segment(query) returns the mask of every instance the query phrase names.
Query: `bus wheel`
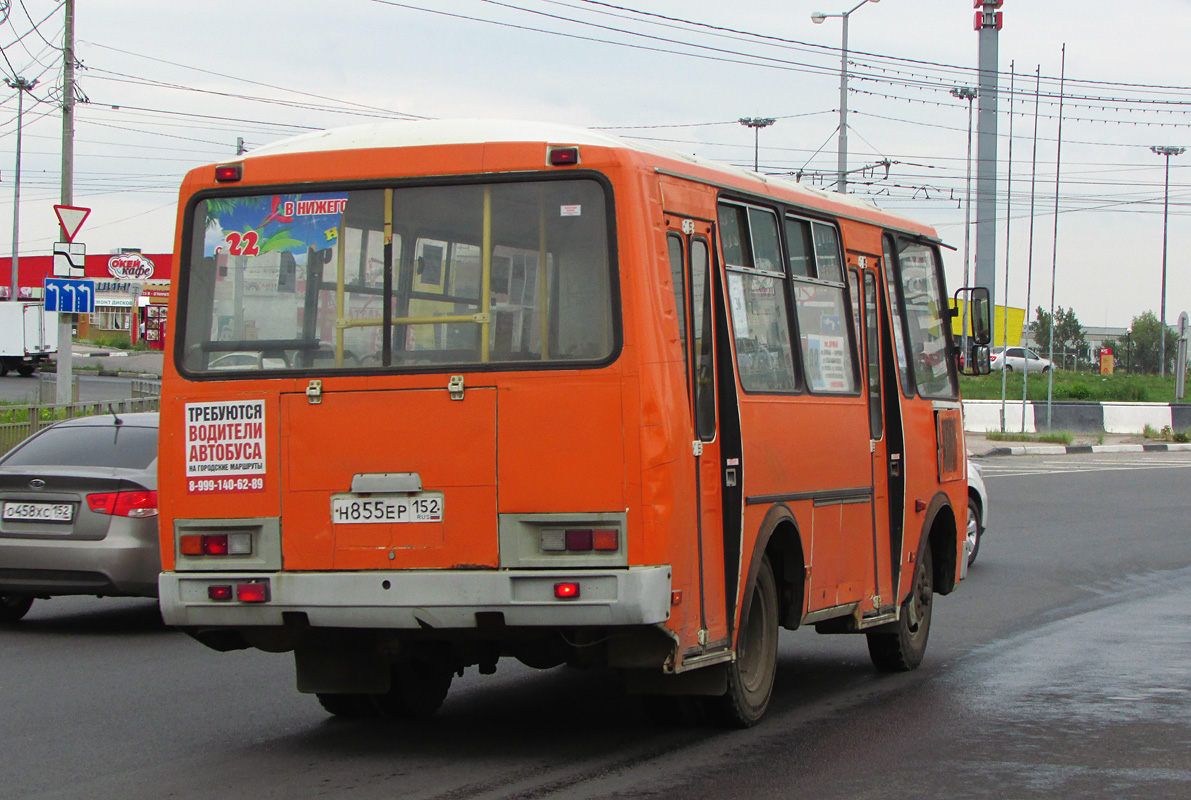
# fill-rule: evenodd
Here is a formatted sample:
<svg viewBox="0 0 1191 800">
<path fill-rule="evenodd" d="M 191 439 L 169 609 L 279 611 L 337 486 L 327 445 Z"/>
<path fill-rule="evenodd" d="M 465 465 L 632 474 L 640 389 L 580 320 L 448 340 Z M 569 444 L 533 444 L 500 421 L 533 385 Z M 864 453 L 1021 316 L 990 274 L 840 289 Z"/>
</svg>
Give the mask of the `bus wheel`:
<svg viewBox="0 0 1191 800">
<path fill-rule="evenodd" d="M 912 670 L 919 666 L 924 656 L 928 638 L 933 606 L 933 572 L 929 545 L 924 551 L 916 566 L 913 587 L 910 596 L 903 605 L 898 622 L 893 624 L 893 630 L 868 633 L 867 638 L 869 653 L 874 666 L 881 672 L 902 672 Z"/>
<path fill-rule="evenodd" d="M 776 582 L 767 555 L 762 561 L 738 637 L 737 659 L 728 665 L 728 691 L 724 696 L 707 698 L 707 710 L 713 721 L 734 727 L 745 728 L 756 724 L 763 716 L 770 700 L 775 679 L 778 635 L 778 611 Z"/>
<path fill-rule="evenodd" d="M 0 595 L 0 623 L 13 623 L 24 617 L 32 605 L 34 598 L 29 596 L 14 595 Z"/>
<path fill-rule="evenodd" d="M 316 696 L 321 706 L 330 714 L 345 719 L 364 719 L 378 716 L 380 712 L 375 701 L 372 696 L 362 694 L 318 693 Z"/>
<path fill-rule="evenodd" d="M 394 666 L 392 672 L 392 687 L 388 693 L 374 696 L 377 705 L 385 716 L 426 719 L 434 715 L 442 705 L 451 685 L 453 673 L 450 669 L 441 665 L 415 660 L 411 660 Z"/>
</svg>

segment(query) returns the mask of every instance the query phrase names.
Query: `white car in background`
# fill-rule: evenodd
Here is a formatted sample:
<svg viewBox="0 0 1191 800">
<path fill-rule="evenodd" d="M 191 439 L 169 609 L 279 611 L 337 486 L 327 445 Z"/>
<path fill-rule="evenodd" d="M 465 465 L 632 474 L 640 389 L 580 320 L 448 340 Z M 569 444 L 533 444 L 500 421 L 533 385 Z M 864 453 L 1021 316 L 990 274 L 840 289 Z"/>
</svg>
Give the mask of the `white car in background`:
<svg viewBox="0 0 1191 800">
<path fill-rule="evenodd" d="M 1040 356 L 1031 349 L 1022 347 L 1006 347 L 999 346 L 993 348 L 991 354 L 991 366 L 993 370 L 999 370 L 1003 368 L 1010 371 L 1046 372 L 1054 368 L 1053 362 Z"/>
<path fill-rule="evenodd" d="M 983 480 L 982 469 L 969 458 L 967 462 L 968 492 L 967 527 L 966 531 L 968 558 L 967 562 L 969 567 L 973 564 L 976 558 L 985 529 L 988 515 L 988 494 Z"/>
</svg>

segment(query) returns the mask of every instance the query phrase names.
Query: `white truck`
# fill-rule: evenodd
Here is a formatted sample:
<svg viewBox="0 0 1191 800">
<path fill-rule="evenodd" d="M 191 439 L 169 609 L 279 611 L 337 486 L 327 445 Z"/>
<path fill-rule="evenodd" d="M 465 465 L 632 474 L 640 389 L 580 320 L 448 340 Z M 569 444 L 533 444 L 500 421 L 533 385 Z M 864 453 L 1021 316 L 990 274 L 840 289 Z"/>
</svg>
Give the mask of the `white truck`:
<svg viewBox="0 0 1191 800">
<path fill-rule="evenodd" d="M 58 321 L 56 312 L 46 312 L 42 303 L 0 301 L 0 377 L 14 370 L 22 377 L 31 376 L 39 365 L 58 351 Z"/>
</svg>

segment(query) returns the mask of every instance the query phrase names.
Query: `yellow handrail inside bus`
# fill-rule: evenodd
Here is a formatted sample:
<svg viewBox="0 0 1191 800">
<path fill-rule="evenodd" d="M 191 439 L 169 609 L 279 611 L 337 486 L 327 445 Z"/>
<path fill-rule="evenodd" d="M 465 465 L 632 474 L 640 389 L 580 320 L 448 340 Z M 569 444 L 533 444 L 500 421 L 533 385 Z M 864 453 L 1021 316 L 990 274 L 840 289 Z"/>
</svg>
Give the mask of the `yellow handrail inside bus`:
<svg viewBox="0 0 1191 800">
<path fill-rule="evenodd" d="M 483 325 L 488 323 L 491 319 L 486 319 L 484 314 L 463 315 L 424 316 L 412 317 L 392 317 L 389 323 L 393 325 L 414 325 L 448 323 L 475 323 Z M 342 320 L 337 324 L 337 328 L 344 329 L 381 326 L 385 323 L 382 317 L 362 317 Z"/>
<path fill-rule="evenodd" d="M 537 304 L 539 316 L 540 334 L 541 360 L 548 360 L 549 355 L 548 340 L 548 316 L 546 312 L 546 278 L 547 272 L 546 268 L 547 256 L 546 226 L 545 190 L 542 186 L 539 195 L 539 253 L 538 276 L 538 293 Z"/>
<path fill-rule="evenodd" d="M 345 304 L 345 227 L 341 217 L 337 235 L 337 273 L 336 296 L 336 312 L 337 320 L 335 328 L 335 367 L 343 367 L 344 341 Z"/>
<path fill-rule="evenodd" d="M 492 206 L 491 187 L 487 185 L 484 189 L 483 208 L 482 249 L 481 326 L 481 362 L 486 364 L 489 360 L 489 344 L 491 289 L 492 244 Z"/>
</svg>

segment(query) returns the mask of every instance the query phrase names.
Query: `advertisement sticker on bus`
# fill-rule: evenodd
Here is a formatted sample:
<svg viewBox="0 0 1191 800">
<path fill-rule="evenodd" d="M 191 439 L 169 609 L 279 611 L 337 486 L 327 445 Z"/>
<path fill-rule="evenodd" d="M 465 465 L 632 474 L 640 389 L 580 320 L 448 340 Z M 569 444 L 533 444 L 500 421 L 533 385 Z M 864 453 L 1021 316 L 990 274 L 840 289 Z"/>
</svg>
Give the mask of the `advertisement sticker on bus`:
<svg viewBox="0 0 1191 800">
<path fill-rule="evenodd" d="M 245 492 L 264 492 L 266 475 L 265 406 L 262 400 L 187 403 L 185 407 L 185 462 L 188 493 Z"/>
<path fill-rule="evenodd" d="M 339 227 L 348 202 L 346 192 L 310 193 L 229 198 L 207 201 L 207 228 L 204 239 L 204 255 L 257 256 L 270 253 L 290 252 L 303 263 L 308 249 L 325 249 L 336 242 Z"/>
</svg>

